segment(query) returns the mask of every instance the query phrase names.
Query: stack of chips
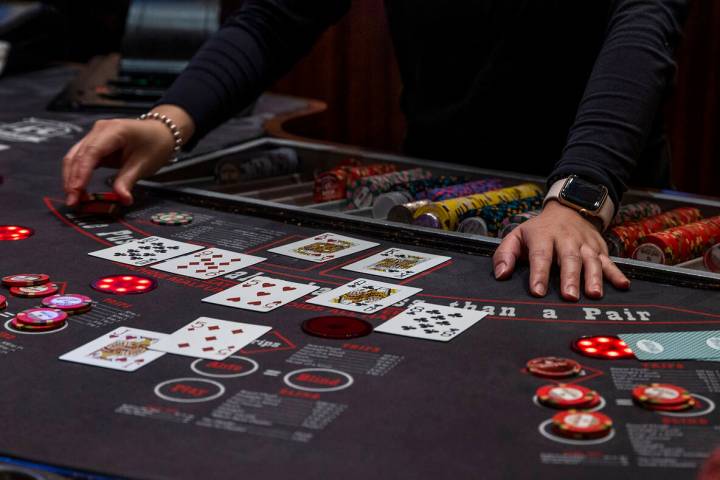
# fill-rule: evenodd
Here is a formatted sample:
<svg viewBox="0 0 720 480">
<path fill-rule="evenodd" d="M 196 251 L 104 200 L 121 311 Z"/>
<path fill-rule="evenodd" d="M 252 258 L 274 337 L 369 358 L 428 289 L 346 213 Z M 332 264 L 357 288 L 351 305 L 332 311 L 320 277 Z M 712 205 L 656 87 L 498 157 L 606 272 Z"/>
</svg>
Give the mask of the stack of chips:
<svg viewBox="0 0 720 480">
<path fill-rule="evenodd" d="M 52 308 L 44 308 L 32 308 L 19 312 L 11 321 L 11 326 L 16 329 L 21 331 L 38 333 L 56 330 L 62 328 L 66 325 L 68 314 L 60 310 Z"/>
<path fill-rule="evenodd" d="M 634 222 L 649 217 L 657 215 L 661 213 L 661 209 L 659 205 L 652 202 L 643 201 L 636 203 L 620 206 L 613 221 L 611 225 L 617 225 L 629 222 Z"/>
<path fill-rule="evenodd" d="M 655 411 L 666 411 L 673 412 L 689 410 L 696 405 L 696 401 L 686 389 L 675 385 L 654 383 L 649 385 L 638 385 L 633 388 L 632 395 L 635 403 L 643 408 Z"/>
<path fill-rule="evenodd" d="M 534 358 L 528 361 L 526 365 L 528 372 L 535 376 L 546 378 L 552 378 L 556 379 L 573 377 L 579 374 L 582 368 L 580 364 L 575 360 L 559 357 L 547 356 Z"/>
<path fill-rule="evenodd" d="M 495 205 L 489 205 L 477 210 L 471 210 L 460 216 L 460 223 L 458 227 L 458 232 L 470 233 L 480 235 L 488 235 L 494 237 L 498 236 L 499 231 L 502 226 L 504 221 L 510 216 L 530 210 L 534 210 L 538 208 L 542 205 L 544 197 L 540 195 L 506 202 Z"/>
<path fill-rule="evenodd" d="M 431 179 L 432 173 L 421 168 L 414 168 L 414 169 L 391 172 L 385 174 L 359 178 L 354 181 L 347 189 L 347 197 L 351 208 L 364 208 L 371 207 L 379 195 L 389 192 L 394 187 L 400 185 L 405 185 L 409 182 L 416 180 Z"/>
<path fill-rule="evenodd" d="M 44 298 L 42 301 L 43 306 L 54 309 L 60 310 L 69 315 L 81 314 L 89 311 L 92 307 L 92 298 L 79 294 L 62 294 L 60 295 L 54 295 Z"/>
<path fill-rule="evenodd" d="M 673 265 L 696 258 L 701 257 L 705 251 L 720 241 L 720 216 L 718 216 L 661 231 L 645 236 L 633 254 L 633 259 L 668 265 Z"/>
<path fill-rule="evenodd" d="M 80 199 L 77 208 L 78 213 L 89 215 L 105 215 L 116 216 L 121 214 L 123 207 L 119 196 L 113 192 L 103 192 L 99 193 L 85 193 Z"/>
<path fill-rule="evenodd" d="M 608 416 L 599 412 L 594 412 L 571 410 L 558 412 L 552 419 L 552 431 L 557 435 L 566 438 L 578 440 L 592 440 L 607 437 L 612 431 L 613 422 Z"/>
<path fill-rule="evenodd" d="M 548 407 L 558 409 L 564 409 L 586 410 L 596 408 L 601 402 L 601 396 L 596 391 L 580 385 L 566 384 L 552 384 L 539 387 L 537 390 L 536 395 L 538 402 Z"/>
<path fill-rule="evenodd" d="M 313 196 L 314 202 L 318 203 L 344 199 L 347 197 L 347 188 L 360 178 L 378 175 L 396 171 L 397 167 L 393 164 L 372 164 L 363 166 L 351 165 L 342 165 L 325 172 L 318 174 L 315 179 Z"/>
</svg>

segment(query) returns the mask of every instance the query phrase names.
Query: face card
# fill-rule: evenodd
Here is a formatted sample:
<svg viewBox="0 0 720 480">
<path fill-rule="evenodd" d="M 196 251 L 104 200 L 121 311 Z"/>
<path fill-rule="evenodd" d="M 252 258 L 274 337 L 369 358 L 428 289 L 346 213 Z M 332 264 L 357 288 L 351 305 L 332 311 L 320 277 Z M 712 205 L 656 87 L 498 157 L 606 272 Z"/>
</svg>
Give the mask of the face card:
<svg viewBox="0 0 720 480">
<path fill-rule="evenodd" d="M 132 241 L 119 245 L 97 251 L 91 252 L 88 255 L 104 259 L 136 266 L 142 266 L 147 265 L 200 250 L 205 247 L 154 236 Z"/>
<path fill-rule="evenodd" d="M 686 331 L 682 332 L 640 333 L 622 334 L 618 336 L 625 342 L 639 360 L 659 360 L 720 359 L 720 331 Z"/>
<path fill-rule="evenodd" d="M 254 277 L 240 284 L 203 299 L 203 302 L 262 312 L 267 312 L 300 298 L 318 289 L 319 286 L 297 283 L 265 277 Z"/>
<path fill-rule="evenodd" d="M 124 371 L 134 371 L 160 357 L 165 354 L 162 352 L 150 350 L 149 348 L 167 336 L 166 334 L 138 329 L 119 327 L 113 331 L 59 357 L 62 360 Z"/>
<path fill-rule="evenodd" d="M 384 251 L 346 266 L 342 269 L 366 274 L 399 279 L 407 278 L 432 268 L 445 262 L 451 259 L 451 257 L 434 255 L 396 248 L 391 248 Z"/>
<path fill-rule="evenodd" d="M 247 345 L 267 332 L 271 330 L 271 327 L 222 320 L 206 317 L 201 317 L 171 334 L 152 346 L 153 350 L 212 360 L 223 360 Z"/>
<path fill-rule="evenodd" d="M 268 250 L 270 252 L 319 263 L 328 261 L 356 253 L 378 245 L 378 243 L 360 240 L 332 233 L 324 233 L 312 237 Z"/>
<path fill-rule="evenodd" d="M 218 277 L 263 261 L 265 258 L 242 254 L 218 248 L 208 248 L 208 249 L 168 260 L 152 266 L 151 268 L 163 271 L 182 275 L 199 279 L 206 279 Z"/>
<path fill-rule="evenodd" d="M 451 340 L 469 328 L 488 314 L 486 311 L 472 310 L 436 305 L 423 302 L 413 304 L 401 313 L 375 328 L 376 332 L 386 333 L 424 339 L 447 342 Z"/>
<path fill-rule="evenodd" d="M 422 291 L 422 289 L 391 284 L 368 279 L 359 278 L 333 290 L 327 292 L 307 301 L 309 303 L 334 308 L 363 313 L 374 313 Z"/>
</svg>

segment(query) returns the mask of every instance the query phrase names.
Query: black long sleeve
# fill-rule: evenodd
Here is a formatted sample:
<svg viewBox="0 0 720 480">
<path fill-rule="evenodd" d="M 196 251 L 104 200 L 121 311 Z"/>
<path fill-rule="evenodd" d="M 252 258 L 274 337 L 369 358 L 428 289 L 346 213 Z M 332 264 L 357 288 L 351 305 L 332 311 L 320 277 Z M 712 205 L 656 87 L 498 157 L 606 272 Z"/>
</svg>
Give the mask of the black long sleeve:
<svg viewBox="0 0 720 480">
<path fill-rule="evenodd" d="M 675 64 L 672 55 L 681 35 L 681 27 L 687 12 L 687 0 L 622 0 L 616 2 L 611 14 L 606 36 L 578 108 L 577 116 L 569 132 L 567 143 L 561 158 L 550 176 L 548 183 L 576 173 L 607 186 L 616 205 L 644 149 L 674 74 Z"/>
<path fill-rule="evenodd" d="M 163 97 L 160 103 L 178 105 L 188 112 L 196 126 L 195 139 L 199 138 L 249 104 L 268 86 L 291 68 L 313 45 L 322 32 L 342 17 L 350 7 L 350 0 L 246 0 L 243 5 L 201 49 L 193 58 L 187 69 L 180 75 Z"/>
<path fill-rule="evenodd" d="M 665 149 L 660 106 L 668 91 L 675 68 L 671 54 L 679 39 L 689 0 L 559 0 L 552 1 L 479 0 L 445 3 L 428 0 L 386 0 L 386 8 L 403 83 L 401 104 L 407 120 L 406 152 L 423 157 L 547 176 L 551 181 L 574 173 L 606 185 L 616 206 L 630 178 L 650 186 L 666 186 L 668 169 L 660 154 Z M 196 122 L 196 139 L 247 105 L 309 50 L 322 31 L 347 12 L 351 0 L 249 0 L 198 53 L 160 102 L 182 106 Z"/>
</svg>

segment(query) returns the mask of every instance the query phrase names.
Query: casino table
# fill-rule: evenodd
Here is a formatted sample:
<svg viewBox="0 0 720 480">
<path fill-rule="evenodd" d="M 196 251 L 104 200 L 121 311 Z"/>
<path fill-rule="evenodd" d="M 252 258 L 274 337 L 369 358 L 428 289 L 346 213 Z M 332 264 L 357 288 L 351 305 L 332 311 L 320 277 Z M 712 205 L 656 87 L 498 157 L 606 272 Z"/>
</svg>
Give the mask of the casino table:
<svg viewBox="0 0 720 480">
<path fill-rule="evenodd" d="M 657 281 L 637 275 L 629 292 L 616 291 L 606 284 L 603 300 L 561 301 L 555 275 L 546 298 L 528 295 L 528 267 L 521 264 L 510 280 L 499 282 L 492 277 L 490 249 L 456 236 L 453 242 L 377 223 L 369 226 L 322 215 L 303 216 L 301 210 L 274 208 L 261 202 L 227 206 L 206 197 L 159 188 L 139 189 L 136 203 L 119 217 L 81 215 L 64 207 L 58 169 L 63 152 L 83 134 L 80 127 L 38 142 L 4 142 L 10 147 L 0 153 L 1 224 L 21 225 L 35 232 L 24 241 L 0 241 L 0 275 L 44 272 L 66 293 L 86 294 L 94 300 L 92 311 L 70 317 L 66 328 L 46 334 L 23 333 L 6 326 L 17 312 L 37 305 L 39 300 L 8 296 L 0 339 L 2 378 L 0 451 L 4 468 L 45 478 L 412 478 L 534 479 L 543 478 L 692 479 L 719 441 L 720 368 L 712 361 L 641 362 L 633 358 L 614 359 L 586 357 L 570 347 L 581 336 L 684 330 L 713 330 L 720 321 L 720 294 L 713 288 L 694 288 L 665 275 Z M 264 276 L 334 288 L 357 277 L 343 265 L 391 246 L 450 256 L 451 262 L 396 283 L 423 289 L 407 300 L 370 315 L 356 314 L 376 327 L 416 301 L 487 311 L 489 315 L 448 343 L 378 333 L 344 341 L 307 335 L 300 326 L 306 319 L 337 312 L 299 300 L 265 314 L 200 302 L 204 298 L 255 276 Z M 61 361 L 57 357 L 120 326 L 169 333 L 201 316 L 268 326 L 270 331 L 223 362 L 205 361 L 169 353 L 135 372 L 124 372 Z M 151 235 L 265 257 L 266 261 L 215 279 L 198 280 L 145 267 L 134 267 L 89 256 L 88 252 Z M 613 420 L 612 434 L 589 441 L 558 437 L 548 426 L 556 411 L 534 399 L 537 388 L 552 381 L 529 374 L 525 362 L 541 356 L 563 356 L 581 363 L 582 371 L 567 382 L 596 390 L 602 397 L 601 411 Z M 315 264 L 268 252 L 270 248 L 327 231 L 379 243 L 364 253 Z M 639 383 L 676 383 L 690 390 L 700 405 L 687 412 L 653 412 L 633 404 L 631 390 Z M 157 280 L 157 289 L 140 295 L 112 295 L 91 289 L 91 281 L 115 274 L 140 275 Z M 158 225 L 149 220 L 154 213 L 188 211 L 195 219 L 187 225 Z M 18 105 L 18 110 L 0 112 L 2 123 L 40 114 L 39 105 Z M 91 190 L 104 192 L 109 170 L 96 173 Z M 64 114 L 50 115 L 59 122 Z"/>
</svg>

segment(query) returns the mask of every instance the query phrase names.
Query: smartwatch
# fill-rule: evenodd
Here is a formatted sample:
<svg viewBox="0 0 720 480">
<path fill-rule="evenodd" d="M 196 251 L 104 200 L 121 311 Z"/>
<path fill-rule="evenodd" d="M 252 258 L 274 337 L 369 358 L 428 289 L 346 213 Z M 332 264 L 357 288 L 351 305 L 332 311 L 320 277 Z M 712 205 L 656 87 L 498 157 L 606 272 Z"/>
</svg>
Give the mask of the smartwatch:
<svg viewBox="0 0 720 480">
<path fill-rule="evenodd" d="M 601 232 L 609 226 L 614 214 L 614 205 L 608 194 L 607 187 L 587 181 L 575 175 L 553 182 L 544 200 L 543 207 L 549 200 L 555 200 L 564 205 L 577 211 L 587 219 L 601 226 Z"/>
</svg>

